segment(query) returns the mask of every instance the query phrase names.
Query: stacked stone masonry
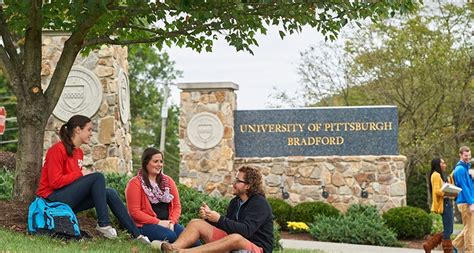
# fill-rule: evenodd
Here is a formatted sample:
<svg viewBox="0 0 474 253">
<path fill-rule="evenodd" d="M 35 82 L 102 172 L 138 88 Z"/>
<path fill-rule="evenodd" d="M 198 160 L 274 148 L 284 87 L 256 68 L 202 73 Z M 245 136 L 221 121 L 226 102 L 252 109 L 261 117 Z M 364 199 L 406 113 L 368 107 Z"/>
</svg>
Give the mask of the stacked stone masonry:
<svg viewBox="0 0 474 253">
<path fill-rule="evenodd" d="M 250 165 L 261 169 L 264 179 L 265 191 L 268 197 L 282 198 L 282 185 L 289 194 L 288 202 L 292 204 L 308 201 L 322 201 L 330 204 L 342 211 L 346 211 L 351 204 L 368 204 L 375 205 L 379 211 L 384 212 L 391 208 L 406 205 L 406 184 L 404 168 L 406 160 L 406 156 L 334 156 L 308 157 L 304 156 L 282 157 L 265 157 L 243 158 L 235 157 L 234 134 L 234 112 L 237 106 L 234 90 L 239 89 L 237 85 L 230 83 L 191 83 L 177 86 L 182 89 L 181 96 L 179 137 L 180 141 L 180 182 L 186 185 L 208 193 L 213 196 L 232 196 L 232 182 L 239 167 L 245 165 Z M 224 136 L 218 145 L 209 149 L 199 149 L 192 144 L 187 135 L 187 128 L 190 121 L 195 115 L 202 112 L 215 114 L 220 120 L 224 127 Z M 322 198 L 323 184 L 330 196 L 326 199 Z M 362 198 L 361 193 L 363 189 L 368 193 L 368 198 Z"/>
<path fill-rule="evenodd" d="M 131 171 L 131 143 L 130 122 L 128 118 L 124 124 L 121 119 L 119 100 L 120 85 L 118 81 L 120 69 L 128 74 L 127 48 L 116 46 L 104 46 L 99 49 L 93 51 L 86 57 L 79 55 L 76 59 L 74 65 L 83 67 L 93 72 L 99 80 L 102 87 L 103 94 L 98 111 L 92 116 L 93 130 L 92 142 L 88 145 L 83 145 L 84 155 L 84 165 L 99 171 L 108 172 L 116 172 L 125 173 Z M 46 90 L 61 53 L 64 42 L 68 37 L 63 34 L 55 35 L 54 34 L 43 37 L 42 84 L 42 88 Z M 59 128 L 65 123 L 51 114 L 45 130 L 44 151 L 59 140 Z"/>
<path fill-rule="evenodd" d="M 180 182 L 188 186 L 203 190 L 214 196 L 222 196 L 230 193 L 233 176 L 231 174 L 233 170 L 234 149 L 234 144 L 233 140 L 234 130 L 233 112 L 236 108 L 236 94 L 230 89 L 209 89 L 204 91 L 195 89 L 185 90 L 181 91 L 180 122 L 180 130 L 179 134 L 180 144 Z M 223 125 L 224 131 L 222 140 L 214 148 L 203 150 L 196 147 L 192 144 L 187 136 L 187 125 L 195 115 L 202 112 L 207 112 L 216 115 Z"/>
<path fill-rule="evenodd" d="M 406 188 L 404 167 L 407 158 L 403 156 L 340 156 L 318 157 L 302 157 L 235 158 L 235 169 L 245 164 L 260 168 L 264 177 L 265 191 L 268 195 L 267 197 L 281 198 L 281 185 L 290 194 L 289 202 L 293 204 L 308 201 L 321 201 L 329 203 L 341 211 L 346 211 L 351 204 L 368 204 L 375 205 L 379 211 L 384 212 L 391 208 L 406 205 Z M 322 185 L 330 195 L 326 200 L 322 196 Z M 369 193 L 367 198 L 361 198 L 362 186 Z"/>
</svg>

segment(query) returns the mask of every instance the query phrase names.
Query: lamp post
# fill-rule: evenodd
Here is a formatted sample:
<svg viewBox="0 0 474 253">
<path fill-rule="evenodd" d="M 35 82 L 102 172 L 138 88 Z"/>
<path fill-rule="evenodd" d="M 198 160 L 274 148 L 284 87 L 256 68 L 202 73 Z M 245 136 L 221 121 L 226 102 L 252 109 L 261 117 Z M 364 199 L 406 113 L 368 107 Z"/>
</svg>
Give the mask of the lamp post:
<svg viewBox="0 0 474 253">
<path fill-rule="evenodd" d="M 169 90 L 168 83 L 164 83 L 163 91 L 164 93 L 162 106 L 161 111 L 162 124 L 161 125 L 160 145 L 160 151 L 163 152 L 165 151 L 165 147 L 166 127 L 166 123 L 168 115 L 168 103 Z"/>
</svg>

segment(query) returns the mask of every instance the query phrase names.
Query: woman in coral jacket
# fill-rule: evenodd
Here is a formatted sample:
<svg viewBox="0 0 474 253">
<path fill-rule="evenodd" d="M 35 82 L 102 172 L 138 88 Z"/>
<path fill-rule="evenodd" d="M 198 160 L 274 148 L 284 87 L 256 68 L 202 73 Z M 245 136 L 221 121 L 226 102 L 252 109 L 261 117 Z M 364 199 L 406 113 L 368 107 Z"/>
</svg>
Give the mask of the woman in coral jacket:
<svg viewBox="0 0 474 253">
<path fill-rule="evenodd" d="M 145 236 L 141 235 L 139 231 L 128 214 L 126 209 L 116 190 L 110 188 L 106 188 L 104 174 L 95 172 L 83 167 L 83 152 L 80 146 L 89 143 L 92 136 L 92 126 L 91 119 L 85 116 L 79 115 L 75 115 L 69 119 L 69 121 L 62 126 L 59 133 L 61 141 L 49 148 L 47 152 L 41 174 L 37 195 L 50 201 L 57 201 L 65 203 L 76 213 L 95 207 L 98 222 L 96 229 L 109 239 L 114 239 L 118 237 L 116 231 L 111 225 L 108 210 L 108 206 L 121 223 L 133 237 L 142 242 L 149 244 L 150 242 Z"/>
<path fill-rule="evenodd" d="M 138 175 L 134 177 L 129 181 L 125 191 L 128 211 L 137 226 L 140 230 L 142 234 L 147 236 L 151 240 L 166 240 L 173 243 L 185 228 L 178 223 L 181 213 L 181 206 L 177 187 L 173 179 L 163 173 L 164 157 L 162 152 L 154 148 L 147 148 L 142 155 L 142 165 Z"/>
</svg>

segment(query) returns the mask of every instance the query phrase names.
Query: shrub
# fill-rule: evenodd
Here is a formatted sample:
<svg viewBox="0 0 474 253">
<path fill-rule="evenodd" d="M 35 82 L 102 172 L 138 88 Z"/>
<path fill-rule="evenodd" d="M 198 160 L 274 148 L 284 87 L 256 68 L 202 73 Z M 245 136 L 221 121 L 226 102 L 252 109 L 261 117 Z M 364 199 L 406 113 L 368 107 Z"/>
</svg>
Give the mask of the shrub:
<svg viewBox="0 0 474 253">
<path fill-rule="evenodd" d="M 352 215 L 353 214 L 362 214 L 368 217 L 377 218 L 381 218 L 379 213 L 375 206 L 371 205 L 361 204 L 353 204 L 348 208 L 347 213 Z"/>
<path fill-rule="evenodd" d="M 443 228 L 442 217 L 441 215 L 433 212 L 432 212 L 429 214 L 432 221 L 433 226 L 432 224 L 431 234 L 434 234 L 439 232 L 443 232 Z"/>
<path fill-rule="evenodd" d="M 112 173 L 105 173 L 104 175 L 106 179 L 106 187 L 116 189 L 119 194 L 123 202 L 125 202 L 125 189 L 128 182 L 131 178 L 131 177 L 125 174 L 122 174 L 114 172 Z"/>
<path fill-rule="evenodd" d="M 182 210 L 181 214 L 180 223 L 185 226 L 190 220 L 194 218 L 198 218 L 199 206 L 204 202 L 213 210 L 221 214 L 225 214 L 229 203 L 229 199 L 212 197 L 204 193 L 199 192 L 192 188 L 188 187 L 184 185 L 178 184 L 178 189 L 180 196 Z"/>
<path fill-rule="evenodd" d="M 11 199 L 13 190 L 14 177 L 14 173 L 13 171 L 0 169 L 0 199 L 4 200 L 7 199 Z"/>
<path fill-rule="evenodd" d="M 313 222 L 316 215 L 320 215 L 330 217 L 336 217 L 340 215 L 339 210 L 328 204 L 323 202 L 305 202 L 298 204 L 294 207 L 291 216 L 291 221 L 297 221 L 304 222 L 308 224 Z"/>
<path fill-rule="evenodd" d="M 290 217 L 292 210 L 292 206 L 283 200 L 280 199 L 270 198 L 269 197 L 268 201 L 271 206 L 274 218 L 274 219 L 283 230 L 287 230 L 287 222 L 290 218 Z"/>
<path fill-rule="evenodd" d="M 280 242 L 281 238 L 280 231 L 280 226 L 274 220 L 273 222 L 273 251 L 277 251 L 282 250 L 282 246 Z"/>
<path fill-rule="evenodd" d="M 428 194 L 427 195 L 428 190 L 427 188 L 426 179 L 427 175 L 423 172 L 419 171 L 420 172 L 414 172 L 407 180 L 407 206 L 418 207 L 428 212 L 430 211 L 430 207 L 427 200 Z M 424 171 L 431 170 L 428 168 L 424 168 Z"/>
<path fill-rule="evenodd" d="M 383 214 L 383 218 L 388 226 L 396 232 L 399 239 L 420 239 L 431 232 L 432 225 L 432 221 L 428 213 L 421 209 L 420 208 L 407 206 L 408 207 L 403 207 L 393 208 Z"/>
<path fill-rule="evenodd" d="M 314 223 L 310 224 L 310 234 L 318 240 L 323 241 L 340 242 L 344 243 L 361 244 L 388 246 L 401 246 L 401 244 L 397 241 L 395 233 L 385 226 L 384 221 L 375 207 L 371 206 L 354 205 L 350 207 L 345 215 L 331 216 L 318 215 Z"/>
</svg>

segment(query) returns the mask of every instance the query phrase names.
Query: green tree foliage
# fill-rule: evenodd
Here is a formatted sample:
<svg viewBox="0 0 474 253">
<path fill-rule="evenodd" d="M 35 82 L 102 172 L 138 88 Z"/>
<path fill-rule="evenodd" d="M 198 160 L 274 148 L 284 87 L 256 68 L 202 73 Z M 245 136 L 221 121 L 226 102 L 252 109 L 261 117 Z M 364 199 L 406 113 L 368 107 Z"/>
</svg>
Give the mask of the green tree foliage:
<svg viewBox="0 0 474 253">
<path fill-rule="evenodd" d="M 163 91 L 165 84 L 172 84 L 173 81 L 182 74 L 181 71 L 176 70 L 174 66 L 174 61 L 170 60 L 168 54 L 164 53 L 158 53 L 153 47 L 139 46 L 133 46 L 129 48 L 129 72 L 131 96 L 132 134 L 132 145 L 134 170 L 138 170 L 141 166 L 141 154 L 146 147 L 153 146 L 159 149 L 161 130 L 161 111 L 164 100 Z M 165 144 L 165 173 L 177 180 L 179 175 L 179 152 L 178 117 L 179 109 L 173 104 L 168 110 Z"/>
<path fill-rule="evenodd" d="M 45 1 L 41 0 L 5 0 L 0 7 L 0 34 L 3 43 L 0 47 L 0 68 L 5 75 L 9 86 L 18 100 L 17 108 L 19 127 L 19 137 L 14 195 L 21 200 L 29 200 L 33 198 L 41 168 L 44 128 L 63 90 L 67 77 L 77 55 L 104 44 L 127 45 L 141 43 L 154 44 L 159 48 L 174 45 L 191 48 L 200 51 L 204 49 L 210 51 L 218 35 L 222 33 L 228 44 L 239 50 L 251 51 L 250 46 L 258 44 L 254 37 L 258 33 L 266 33 L 268 25 L 281 25 L 280 37 L 299 31 L 304 24 L 315 28 L 330 39 L 334 39 L 341 28 L 351 20 L 370 18 L 377 19 L 400 12 L 405 13 L 415 8 L 418 0 L 395 1 L 321 1 L 317 4 L 308 2 L 264 1 L 223 1 L 217 0 L 205 1 L 199 0 L 177 1 L 98 0 L 94 1 L 66 0 Z M 55 68 L 47 88 L 43 90 L 41 83 L 42 35 L 43 30 L 60 31 L 71 34 L 64 44 L 63 50 Z"/>
<path fill-rule="evenodd" d="M 442 7 L 439 15 L 425 16 L 417 15 L 405 21 L 400 25 L 378 24 L 363 32 L 357 40 L 352 40 L 348 50 L 356 54 L 353 70 L 358 79 L 358 84 L 365 86 L 367 101 L 373 101 L 378 104 L 393 104 L 398 106 L 399 122 L 399 145 L 402 153 L 408 157 L 406 171 L 408 176 L 423 163 L 428 163 L 433 155 L 442 154 L 448 157 L 448 161 L 457 160 L 457 147 L 471 139 L 474 133 L 468 133 L 469 124 L 474 119 L 471 112 L 474 104 L 472 84 L 468 81 L 472 78 L 472 67 L 470 63 L 470 45 L 465 29 L 474 17 L 472 11 L 466 8 L 447 5 Z"/>
<path fill-rule="evenodd" d="M 427 197 L 430 195 L 428 186 L 429 182 L 427 182 L 428 178 L 426 173 L 422 171 L 417 170 L 410 175 L 407 179 L 407 205 L 420 208 L 426 211 L 430 211 L 431 207 L 431 199 Z M 424 170 L 428 170 L 428 168 L 424 168 Z"/>
<path fill-rule="evenodd" d="M 415 170 L 426 172 L 422 164 L 428 164 L 433 155 L 443 155 L 450 165 L 457 160 L 457 148 L 462 144 L 472 144 L 474 133 L 473 123 L 474 97 L 473 64 L 471 35 L 473 15 L 472 5 L 458 6 L 448 4 L 440 6 L 435 10 L 423 9 L 405 19 L 393 19 L 361 28 L 346 38 L 343 52 L 334 51 L 331 46 L 313 48 L 303 52 L 301 64 L 298 69 L 303 82 L 302 88 L 304 101 L 306 106 L 325 105 L 394 105 L 398 106 L 399 126 L 399 141 L 400 153 L 407 156 L 406 176 L 410 177 Z M 333 50 L 322 53 L 317 49 Z"/>
</svg>

